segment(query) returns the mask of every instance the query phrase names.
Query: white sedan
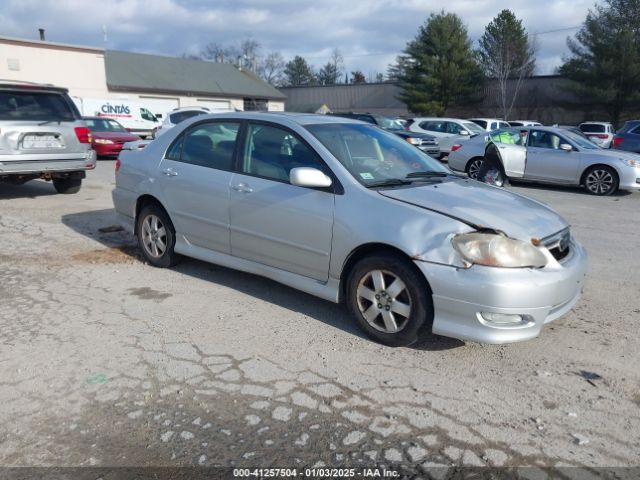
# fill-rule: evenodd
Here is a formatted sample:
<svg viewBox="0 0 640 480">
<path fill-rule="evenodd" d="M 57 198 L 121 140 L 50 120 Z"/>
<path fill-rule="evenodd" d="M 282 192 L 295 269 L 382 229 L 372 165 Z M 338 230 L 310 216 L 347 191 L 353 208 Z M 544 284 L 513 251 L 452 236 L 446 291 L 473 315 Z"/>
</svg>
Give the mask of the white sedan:
<svg viewBox="0 0 640 480">
<path fill-rule="evenodd" d="M 640 190 L 640 155 L 628 152 L 605 150 L 569 131 L 551 127 L 521 127 L 494 131 L 488 135 L 480 135 L 467 141 L 458 143 L 454 145 L 448 159 L 449 166 L 452 170 L 466 172 L 471 178 L 475 178 L 482 162 L 487 142 L 491 140 L 497 145 L 502 161 L 504 173 L 510 178 L 533 182 L 582 186 L 590 193 L 596 195 L 609 195 L 618 190 Z"/>
</svg>

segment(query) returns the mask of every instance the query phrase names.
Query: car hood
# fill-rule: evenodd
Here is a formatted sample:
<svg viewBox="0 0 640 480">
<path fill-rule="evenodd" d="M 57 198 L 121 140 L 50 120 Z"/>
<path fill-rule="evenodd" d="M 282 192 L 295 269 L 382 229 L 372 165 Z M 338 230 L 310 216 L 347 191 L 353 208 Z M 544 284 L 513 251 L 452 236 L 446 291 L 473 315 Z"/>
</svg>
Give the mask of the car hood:
<svg viewBox="0 0 640 480">
<path fill-rule="evenodd" d="M 115 141 L 121 141 L 126 142 L 138 140 L 141 138 L 136 135 L 125 132 L 101 132 L 97 131 L 95 132 L 91 131 L 93 139 L 107 139 Z"/>
<path fill-rule="evenodd" d="M 605 157 L 608 159 L 633 159 L 638 160 L 638 154 L 631 152 L 615 149 L 610 150 L 608 149 L 602 149 L 598 150 L 582 151 L 585 153 L 596 154 L 596 155 Z"/>
<path fill-rule="evenodd" d="M 556 212 L 542 203 L 497 187 L 489 186 L 473 180 L 454 180 L 436 184 L 420 185 L 404 188 L 378 190 L 381 195 L 452 217 L 479 229 L 490 229 L 503 232 L 510 237 L 526 241 L 544 238 L 568 227 L 568 223 Z"/>
</svg>

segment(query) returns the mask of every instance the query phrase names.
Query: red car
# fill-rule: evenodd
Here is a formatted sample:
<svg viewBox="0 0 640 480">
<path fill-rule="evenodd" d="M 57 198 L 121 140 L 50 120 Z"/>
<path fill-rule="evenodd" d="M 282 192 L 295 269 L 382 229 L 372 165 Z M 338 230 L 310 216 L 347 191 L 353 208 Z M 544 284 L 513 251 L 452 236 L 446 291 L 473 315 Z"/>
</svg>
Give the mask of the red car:
<svg viewBox="0 0 640 480">
<path fill-rule="evenodd" d="M 120 124 L 115 120 L 109 118 L 99 117 L 83 117 L 84 121 L 90 130 L 92 138 L 92 147 L 96 152 L 98 157 L 109 157 L 113 158 L 117 157 L 122 149 L 124 143 L 132 141 L 140 140 L 139 136 L 130 133 Z"/>
</svg>

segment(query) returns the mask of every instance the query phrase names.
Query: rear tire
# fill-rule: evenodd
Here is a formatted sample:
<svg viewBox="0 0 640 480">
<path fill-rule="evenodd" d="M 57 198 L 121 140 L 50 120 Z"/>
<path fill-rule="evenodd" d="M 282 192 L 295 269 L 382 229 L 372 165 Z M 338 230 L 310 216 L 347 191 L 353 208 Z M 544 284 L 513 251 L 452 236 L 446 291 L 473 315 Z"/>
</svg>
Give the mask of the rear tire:
<svg viewBox="0 0 640 480">
<path fill-rule="evenodd" d="M 483 161 L 483 158 L 474 158 L 467 163 L 465 170 L 469 178 L 476 180 Z"/>
<path fill-rule="evenodd" d="M 607 196 L 617 191 L 619 183 L 619 179 L 617 174 L 613 168 L 603 165 L 602 165 L 592 167 L 585 172 L 584 177 L 584 187 L 588 193 L 598 196 Z"/>
<path fill-rule="evenodd" d="M 364 258 L 355 265 L 347 280 L 347 295 L 346 302 L 350 312 L 356 319 L 362 330 L 371 338 L 380 343 L 394 347 L 411 345 L 431 334 L 433 318 L 433 307 L 431 291 L 424 277 L 410 261 L 401 255 L 389 253 L 379 253 Z"/>
<path fill-rule="evenodd" d="M 78 178 L 53 178 L 52 181 L 54 187 L 58 193 L 63 194 L 73 194 L 78 193 L 81 187 L 82 179 Z"/>
<path fill-rule="evenodd" d="M 162 207 L 158 205 L 152 204 L 144 207 L 139 214 L 136 223 L 136 233 L 139 247 L 146 261 L 151 265 L 162 268 L 167 268 L 176 265 L 180 260 L 180 256 L 174 251 L 175 245 L 175 230 L 169 217 Z"/>
</svg>

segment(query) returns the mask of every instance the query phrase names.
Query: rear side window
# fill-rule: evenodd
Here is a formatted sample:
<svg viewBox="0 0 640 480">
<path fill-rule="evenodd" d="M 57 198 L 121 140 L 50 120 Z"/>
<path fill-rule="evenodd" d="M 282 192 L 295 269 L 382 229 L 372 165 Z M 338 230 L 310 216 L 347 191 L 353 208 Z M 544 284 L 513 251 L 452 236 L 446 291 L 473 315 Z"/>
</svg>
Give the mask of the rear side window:
<svg viewBox="0 0 640 480">
<path fill-rule="evenodd" d="M 182 111 L 170 114 L 170 120 L 173 125 L 178 124 L 183 121 L 196 116 L 205 114 L 207 112 L 195 110 L 189 110 L 187 111 Z"/>
<path fill-rule="evenodd" d="M 442 121 L 426 121 L 419 124 L 422 129 L 435 132 L 444 133 L 446 132 L 446 122 Z"/>
<path fill-rule="evenodd" d="M 65 94 L 53 92 L 38 92 L 18 91 L 0 91 L 0 120 L 24 120 L 43 121 L 52 120 L 71 121 L 75 120 L 80 116 L 67 98 Z"/>
<path fill-rule="evenodd" d="M 446 132 L 452 134 L 459 134 L 463 129 L 459 124 L 452 122 L 447 122 L 447 127 Z"/>
<path fill-rule="evenodd" d="M 589 133 L 602 133 L 606 132 L 605 125 L 593 124 L 583 124 L 579 126 L 579 127 L 582 132 Z"/>
<path fill-rule="evenodd" d="M 636 134 L 640 134 L 640 124 L 633 128 L 629 131 L 629 133 Z"/>
<path fill-rule="evenodd" d="M 240 124 L 233 122 L 214 122 L 197 125 L 178 138 L 170 147 L 165 158 L 199 166 L 223 170 L 233 170 L 233 158 Z"/>
</svg>

